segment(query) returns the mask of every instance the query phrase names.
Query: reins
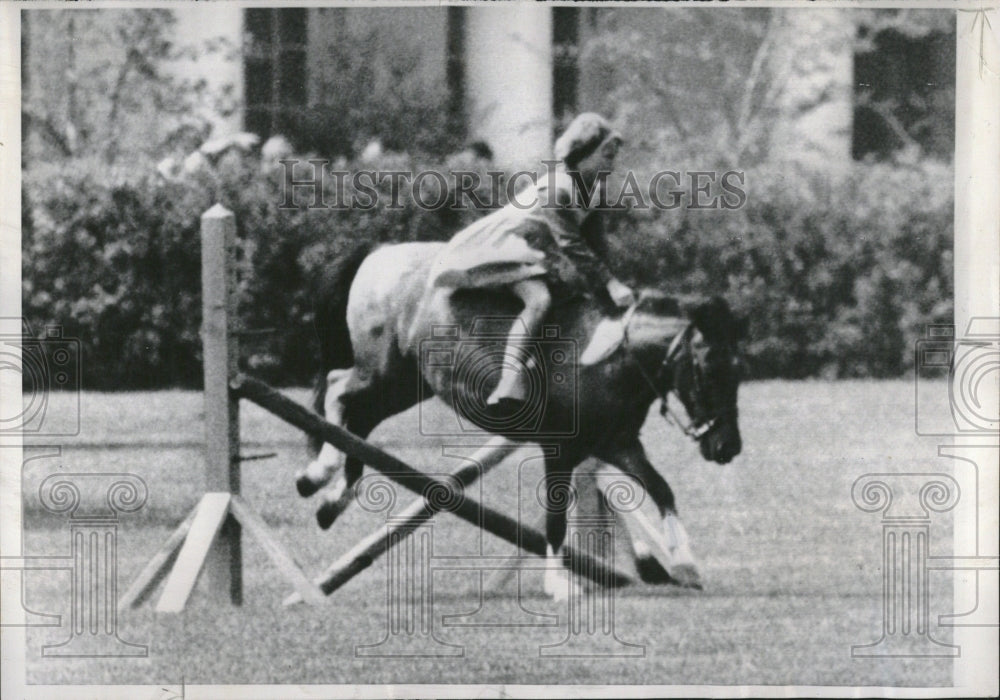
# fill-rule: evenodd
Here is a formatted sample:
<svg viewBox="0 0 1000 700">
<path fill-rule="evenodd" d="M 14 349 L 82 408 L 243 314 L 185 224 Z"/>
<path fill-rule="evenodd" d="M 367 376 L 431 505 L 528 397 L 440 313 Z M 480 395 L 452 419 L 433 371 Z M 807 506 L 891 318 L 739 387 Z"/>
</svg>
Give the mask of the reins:
<svg viewBox="0 0 1000 700">
<path fill-rule="evenodd" d="M 660 401 L 659 413 L 667 423 L 675 426 L 691 439 L 697 441 L 710 430 L 718 420 L 719 416 L 713 417 L 704 423 L 696 426 L 693 421 L 685 425 L 684 421 L 672 408 L 669 403 L 669 394 L 674 390 L 672 386 L 665 384 L 662 390 L 658 388 L 655 381 L 649 374 L 632 350 L 629 335 L 629 325 L 638 306 L 638 302 L 630 307 L 622 317 L 623 329 L 623 346 L 628 354 L 634 359 L 639 370 L 645 381 Z M 661 366 L 661 370 L 666 371 L 692 330 L 692 325 L 689 321 L 674 337 L 666 351 Z"/>
</svg>

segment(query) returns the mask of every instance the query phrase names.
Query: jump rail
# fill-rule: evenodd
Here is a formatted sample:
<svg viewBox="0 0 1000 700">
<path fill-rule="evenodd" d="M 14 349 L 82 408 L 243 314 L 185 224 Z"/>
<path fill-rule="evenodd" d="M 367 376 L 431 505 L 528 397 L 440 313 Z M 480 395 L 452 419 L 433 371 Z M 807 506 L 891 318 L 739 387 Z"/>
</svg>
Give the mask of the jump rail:
<svg viewBox="0 0 1000 700">
<path fill-rule="evenodd" d="M 358 459 L 403 487 L 423 497 L 423 503 L 417 502 L 407 511 L 418 523 L 428 519 L 439 511 L 447 509 L 458 517 L 533 554 L 544 557 L 546 553 L 546 539 L 541 533 L 456 491 L 455 487 L 446 481 L 427 475 L 344 429 L 328 422 L 311 410 L 284 396 L 266 384 L 249 376 L 238 374 L 230 384 L 230 389 L 238 396 L 254 403 L 302 431 L 319 438 L 341 451 Z M 387 538 L 379 531 L 362 550 L 354 553 L 352 559 L 355 563 L 347 568 L 331 567 L 326 576 L 317 581 L 325 594 L 329 594 L 371 563 L 374 558 L 386 550 Z M 589 577 L 598 582 L 612 581 L 618 585 L 628 582 L 629 578 L 588 554 L 570 549 L 568 555 Z M 480 465 L 469 464 L 450 475 L 462 487 L 471 484 L 480 474 Z"/>
</svg>

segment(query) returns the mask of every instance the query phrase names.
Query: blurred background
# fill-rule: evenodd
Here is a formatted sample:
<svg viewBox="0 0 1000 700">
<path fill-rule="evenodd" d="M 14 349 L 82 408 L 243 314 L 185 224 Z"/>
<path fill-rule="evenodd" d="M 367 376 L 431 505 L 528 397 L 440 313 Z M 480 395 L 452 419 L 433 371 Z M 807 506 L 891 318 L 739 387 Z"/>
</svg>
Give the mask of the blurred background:
<svg viewBox="0 0 1000 700">
<path fill-rule="evenodd" d="M 628 140 L 618 162 L 644 182 L 656 171 L 744 170 L 747 202 L 740 210 L 639 210 L 605 214 L 616 273 L 631 284 L 684 294 L 721 293 L 752 319 L 747 361 L 751 377 L 894 377 L 913 370 L 914 345 L 929 324 L 952 322 L 952 262 L 955 12 L 940 10 L 547 7 L 540 4 L 479 7 L 248 9 L 212 3 L 162 10 L 22 10 L 23 250 L 24 314 L 36 329 L 56 322 L 82 343 L 83 388 L 118 389 L 200 385 L 199 215 L 218 200 L 236 213 L 240 237 L 242 310 L 246 327 L 278 327 L 277 335 L 243 347 L 251 370 L 275 384 L 305 384 L 319 367 L 312 325 L 312 289 L 317 273 L 357 241 L 444 240 L 486 212 L 472 207 L 423 211 L 403 196 L 403 209 L 283 209 L 281 158 L 327 158 L 334 169 L 516 171 L 549 156 L 554 135 L 579 111 L 599 111 L 613 120 Z"/>
</svg>

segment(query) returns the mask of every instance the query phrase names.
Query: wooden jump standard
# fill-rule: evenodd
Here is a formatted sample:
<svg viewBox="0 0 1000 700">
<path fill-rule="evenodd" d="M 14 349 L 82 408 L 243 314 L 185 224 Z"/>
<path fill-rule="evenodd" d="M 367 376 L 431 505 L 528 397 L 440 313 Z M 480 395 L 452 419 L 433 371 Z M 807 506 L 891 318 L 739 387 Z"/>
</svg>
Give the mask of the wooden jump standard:
<svg viewBox="0 0 1000 700">
<path fill-rule="evenodd" d="M 210 589 L 219 597 L 228 597 L 233 604 L 241 604 L 243 595 L 241 534 L 245 529 L 262 547 L 279 571 L 306 601 L 317 604 L 326 600 L 271 532 L 265 523 L 240 496 L 240 462 L 248 458 L 240 456 L 239 415 L 238 399 L 229 391 L 228 380 L 237 373 L 238 346 L 235 250 L 236 228 L 234 214 L 217 203 L 201 216 L 202 288 L 202 331 L 204 378 L 205 449 L 205 493 L 195 508 L 169 537 L 126 591 L 118 603 L 119 610 L 137 606 L 150 596 L 160 580 L 166 578 L 156 612 L 175 613 L 183 610 L 204 568 Z"/>
</svg>

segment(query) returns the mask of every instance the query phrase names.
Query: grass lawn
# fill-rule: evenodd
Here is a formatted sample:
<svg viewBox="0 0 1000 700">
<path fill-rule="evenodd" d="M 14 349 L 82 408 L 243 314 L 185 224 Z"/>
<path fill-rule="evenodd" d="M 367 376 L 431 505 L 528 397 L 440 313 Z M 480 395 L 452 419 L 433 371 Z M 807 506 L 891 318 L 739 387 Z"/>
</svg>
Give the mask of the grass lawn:
<svg viewBox="0 0 1000 700">
<path fill-rule="evenodd" d="M 950 659 L 853 659 L 850 646 L 876 641 L 882 630 L 881 516 L 860 511 L 851 500 L 851 483 L 868 472 L 953 472 L 952 460 L 937 457 L 937 442 L 915 436 L 913 386 L 911 381 L 752 382 L 740 389 L 744 454 L 725 467 L 702 461 L 694 445 L 652 412 L 642 435 L 648 454 L 673 487 L 707 586 L 701 593 L 639 584 L 615 592 L 614 625 L 619 640 L 643 646 L 643 655 L 631 658 L 541 658 L 538 649 L 566 638 L 566 608 L 541 597 L 541 573 L 522 572 L 523 608 L 559 617 L 557 627 L 443 627 L 440 616 L 473 612 L 479 605 L 479 572 L 434 573 L 434 631 L 440 641 L 465 648 L 462 658 L 368 658 L 356 655 L 356 646 L 376 643 L 386 636 L 386 568 L 382 559 L 339 591 L 322 607 L 280 607 L 288 588 L 255 542 L 244 544 L 245 605 L 221 604 L 197 589 L 185 614 L 155 615 L 150 604 L 124 614 L 118 625 L 122 640 L 149 645 L 148 658 L 58 659 L 41 657 L 41 647 L 69 637 L 69 571 L 25 573 L 27 608 L 62 615 L 64 627 L 34 628 L 27 632 L 27 675 L 29 684 L 74 684 L 338 683 L 950 685 Z M 193 391 L 82 395 L 82 431 L 55 454 L 38 445 L 26 449 L 25 487 L 25 554 L 67 555 L 70 544 L 66 521 L 41 509 L 37 496 L 40 480 L 54 472 L 133 472 L 146 480 L 150 496 L 142 511 L 122 516 L 119 532 L 119 591 L 123 589 L 204 492 L 201 452 L 201 395 Z M 278 452 L 278 458 L 244 463 L 242 493 L 311 575 L 320 571 L 386 517 L 354 506 L 326 533 L 313 520 L 314 502 L 297 497 L 292 475 L 306 457 L 301 435 L 252 405 L 243 404 L 241 428 L 246 452 Z M 442 439 L 420 434 L 417 408 L 380 426 L 371 439 L 419 468 L 440 473 L 458 468 L 462 460 L 442 454 Z M 538 459 L 498 467 L 473 492 L 488 505 L 535 523 L 534 484 L 541 472 Z M 511 553 L 512 547 L 446 514 L 433 521 L 434 552 L 442 554 Z M 951 632 L 936 625 L 938 615 L 952 611 L 950 576 L 931 571 L 931 635 L 948 642 Z M 486 600 L 484 612 L 509 622 L 518 611 L 510 580 L 500 596 Z M 952 552 L 951 515 L 932 521 L 930 553 L 939 556 Z M 71 411 L 75 398 L 55 395 L 50 410 Z M 595 651 L 598 637 L 583 636 L 578 651 Z M 421 406 L 430 421 L 440 405 Z M 305 390 L 289 390 L 292 397 L 306 402 Z M 411 499 L 401 492 L 399 508 Z"/>
</svg>

